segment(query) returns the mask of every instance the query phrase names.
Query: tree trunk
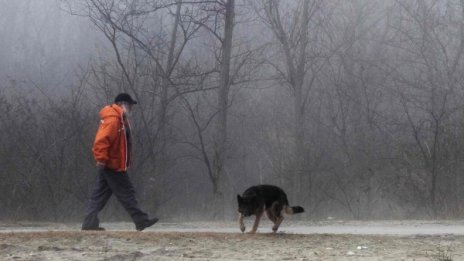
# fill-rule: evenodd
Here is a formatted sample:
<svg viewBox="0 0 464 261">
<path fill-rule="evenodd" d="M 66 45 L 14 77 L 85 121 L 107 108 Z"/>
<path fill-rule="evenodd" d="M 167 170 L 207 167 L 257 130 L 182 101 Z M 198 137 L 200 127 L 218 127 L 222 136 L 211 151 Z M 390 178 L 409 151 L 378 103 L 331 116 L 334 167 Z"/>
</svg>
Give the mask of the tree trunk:
<svg viewBox="0 0 464 261">
<path fill-rule="evenodd" d="M 303 0 L 303 10 L 300 27 L 301 27 L 301 39 L 299 45 L 299 54 L 298 58 L 295 58 L 296 68 L 293 65 L 294 71 L 293 76 L 294 78 L 291 82 L 293 83 L 294 105 L 294 117 L 295 121 L 294 126 L 295 144 L 294 148 L 295 158 L 295 166 L 294 175 L 290 177 L 292 181 L 291 184 L 292 191 L 294 191 L 295 195 L 301 195 L 301 183 L 304 179 L 306 165 L 305 160 L 305 152 L 304 145 L 305 141 L 304 132 L 305 101 L 304 100 L 303 87 L 305 75 L 306 61 L 306 48 L 308 44 L 308 32 L 307 27 L 309 23 L 309 0 Z M 287 60 L 293 64 L 292 57 L 287 57 Z"/>
<path fill-rule="evenodd" d="M 222 218 L 224 214 L 223 204 L 224 198 L 223 192 L 224 186 L 224 166 L 227 141 L 227 131 L 228 97 L 230 86 L 230 69 L 232 45 L 232 36 L 234 24 L 234 0 L 228 0 L 225 6 L 226 10 L 225 16 L 224 37 L 222 43 L 222 52 L 220 82 L 218 93 L 218 110 L 219 110 L 214 143 L 213 174 L 213 194 L 214 192 L 216 218 Z"/>
<path fill-rule="evenodd" d="M 168 138 L 167 132 L 166 128 L 168 119 L 167 120 L 168 108 L 169 90 L 171 83 L 170 78 L 172 74 L 172 69 L 174 57 L 178 26 L 179 25 L 182 0 L 177 0 L 177 7 L 175 17 L 175 21 L 171 32 L 170 43 L 166 65 L 166 67 L 164 70 L 166 73 L 162 80 L 161 92 L 160 105 L 159 125 L 160 131 L 160 154 L 159 163 L 157 167 L 158 173 L 162 175 L 166 170 L 166 162 L 168 158 L 166 151 L 166 145 Z"/>
</svg>

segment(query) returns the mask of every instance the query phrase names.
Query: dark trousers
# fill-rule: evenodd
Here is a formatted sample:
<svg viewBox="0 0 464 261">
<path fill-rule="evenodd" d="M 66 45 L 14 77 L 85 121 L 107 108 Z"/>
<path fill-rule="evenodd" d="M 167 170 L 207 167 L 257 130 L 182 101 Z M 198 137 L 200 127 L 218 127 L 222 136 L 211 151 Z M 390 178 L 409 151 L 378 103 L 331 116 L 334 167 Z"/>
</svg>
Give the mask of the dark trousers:
<svg viewBox="0 0 464 261">
<path fill-rule="evenodd" d="M 97 183 L 92 193 L 88 204 L 86 216 L 82 225 L 82 228 L 95 228 L 99 227 L 99 223 L 98 214 L 104 207 L 113 193 L 114 193 L 118 200 L 129 214 L 136 225 L 144 222 L 148 220 L 148 215 L 139 208 L 138 203 L 135 197 L 135 190 L 128 176 L 127 172 L 117 172 L 107 169 L 100 169 L 98 175 Z"/>
</svg>

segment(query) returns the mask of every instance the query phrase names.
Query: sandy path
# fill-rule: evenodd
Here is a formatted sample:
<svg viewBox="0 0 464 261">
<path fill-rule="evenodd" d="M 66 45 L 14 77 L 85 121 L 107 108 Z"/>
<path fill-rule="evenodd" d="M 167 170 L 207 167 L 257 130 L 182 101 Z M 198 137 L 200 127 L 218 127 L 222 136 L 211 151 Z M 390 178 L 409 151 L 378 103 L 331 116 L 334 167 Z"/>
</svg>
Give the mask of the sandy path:
<svg viewBox="0 0 464 261">
<path fill-rule="evenodd" d="M 464 224 L 458 221 L 440 222 L 424 222 L 420 221 L 394 222 L 355 222 L 313 223 L 308 227 L 302 222 L 290 223 L 283 227 L 283 233 L 271 234 L 266 222 L 258 235 L 240 234 L 234 223 L 206 223 L 160 224 L 143 232 L 135 232 L 129 223 L 104 223 L 112 231 L 100 232 L 82 232 L 78 230 L 78 224 L 38 224 L 28 223 L 0 225 L 0 260 L 417 260 L 439 260 L 438 255 L 448 256 L 455 260 L 464 260 L 464 236 L 461 231 Z M 399 231 L 401 227 L 413 234 L 397 233 L 385 235 L 386 230 L 393 228 Z M 302 234 L 294 234 L 290 231 L 309 231 L 316 228 L 322 233 Z M 458 233 L 450 233 L 451 229 L 439 234 L 438 231 L 447 228 L 454 228 Z M 331 228 L 335 233 L 322 231 Z M 215 232 L 202 231 L 210 228 Z M 355 233 L 344 233 L 347 231 L 355 231 Z"/>
<path fill-rule="evenodd" d="M 413 235 L 464 235 L 464 221 L 428 221 L 412 220 L 410 221 L 342 221 L 320 222 L 286 221 L 279 230 L 280 233 L 293 234 L 342 234 L 365 235 L 400 235 L 404 236 Z M 201 232 L 224 233 L 241 233 L 236 222 L 187 222 L 183 223 L 158 223 L 152 228 L 147 231 L 166 232 Z M 80 231 L 80 224 L 75 223 L 69 224 L 46 223 L 20 222 L 18 223 L 0 223 L 0 233 L 21 232 L 73 231 Z M 109 231 L 134 231 L 134 224 L 125 222 L 114 222 L 110 223 L 102 223 L 103 228 L 104 226 Z M 261 222 L 258 232 L 265 233 L 270 233 L 272 225 L 269 221 L 265 220 Z M 254 222 L 250 219 L 245 222 L 248 231 Z"/>
</svg>

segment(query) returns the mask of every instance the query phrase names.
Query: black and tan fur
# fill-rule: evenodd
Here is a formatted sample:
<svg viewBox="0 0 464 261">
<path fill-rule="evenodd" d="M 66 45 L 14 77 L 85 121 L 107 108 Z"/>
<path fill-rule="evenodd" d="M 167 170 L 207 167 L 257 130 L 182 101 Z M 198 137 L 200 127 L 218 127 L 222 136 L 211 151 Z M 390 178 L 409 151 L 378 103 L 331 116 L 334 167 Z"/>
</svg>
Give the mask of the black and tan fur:
<svg viewBox="0 0 464 261">
<path fill-rule="evenodd" d="M 287 214 L 295 214 L 304 212 L 303 208 L 299 206 L 290 207 L 288 201 L 286 193 L 279 187 L 271 185 L 256 185 L 258 186 L 253 186 L 244 191 L 242 195 L 237 195 L 239 218 L 239 226 L 241 231 L 245 232 L 245 226 L 243 221 L 244 217 L 255 215 L 255 221 L 252 229 L 249 233 L 254 233 L 256 232 L 261 218 L 265 211 L 270 220 L 275 224 L 272 229 L 275 234 L 284 219 L 283 212 Z"/>
</svg>

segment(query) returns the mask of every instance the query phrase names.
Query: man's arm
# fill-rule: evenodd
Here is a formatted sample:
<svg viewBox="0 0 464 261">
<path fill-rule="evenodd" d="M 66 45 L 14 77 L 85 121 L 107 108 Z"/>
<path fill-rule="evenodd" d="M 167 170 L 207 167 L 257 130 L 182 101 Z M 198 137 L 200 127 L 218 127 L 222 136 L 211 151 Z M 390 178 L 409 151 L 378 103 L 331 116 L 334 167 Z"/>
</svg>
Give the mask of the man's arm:
<svg viewBox="0 0 464 261">
<path fill-rule="evenodd" d="M 93 151 L 94 157 L 97 163 L 97 167 L 102 168 L 106 165 L 106 163 L 109 159 L 109 149 L 112 144 L 118 135 L 119 121 L 116 117 L 107 119 L 101 121 L 99 128 L 97 132 L 93 146 Z"/>
</svg>

